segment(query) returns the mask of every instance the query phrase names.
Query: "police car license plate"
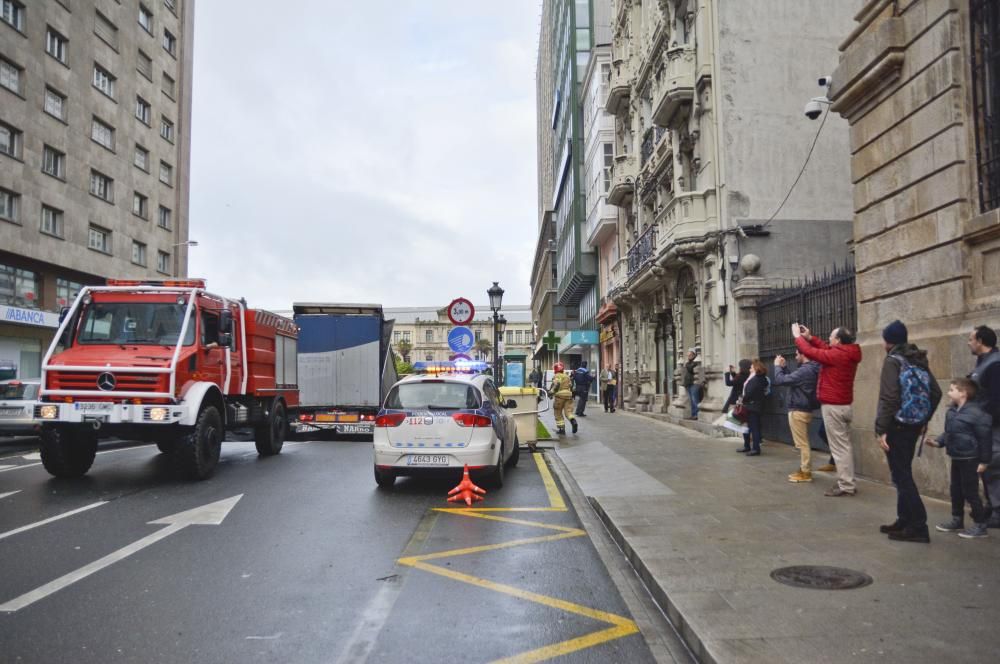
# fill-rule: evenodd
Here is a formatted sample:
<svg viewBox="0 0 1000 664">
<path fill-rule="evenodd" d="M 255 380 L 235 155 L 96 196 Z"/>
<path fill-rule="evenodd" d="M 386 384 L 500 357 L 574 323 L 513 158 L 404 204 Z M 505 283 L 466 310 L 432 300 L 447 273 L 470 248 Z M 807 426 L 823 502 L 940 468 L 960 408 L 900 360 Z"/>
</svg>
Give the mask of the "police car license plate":
<svg viewBox="0 0 1000 664">
<path fill-rule="evenodd" d="M 413 466 L 448 466 L 448 455 L 409 455 L 407 464 Z"/>
</svg>

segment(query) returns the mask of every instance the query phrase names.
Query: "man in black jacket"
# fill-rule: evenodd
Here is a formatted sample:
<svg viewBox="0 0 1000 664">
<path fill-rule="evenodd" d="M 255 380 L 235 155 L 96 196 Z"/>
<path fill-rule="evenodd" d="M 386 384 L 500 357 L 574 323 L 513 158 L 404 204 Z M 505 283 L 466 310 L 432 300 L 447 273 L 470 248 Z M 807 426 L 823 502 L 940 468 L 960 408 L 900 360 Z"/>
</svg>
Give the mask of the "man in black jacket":
<svg viewBox="0 0 1000 664">
<path fill-rule="evenodd" d="M 816 386 L 820 369 L 819 363 L 811 361 L 797 350 L 795 357 L 798 366 L 794 372 L 790 370 L 784 357 L 779 355 L 774 359 L 775 368 L 774 385 L 789 387 L 787 403 L 789 427 L 792 433 L 795 446 L 800 452 L 800 470 L 787 476 L 791 483 L 812 482 L 811 449 L 809 441 L 808 428 L 813 416 L 813 411 L 820 407 L 816 394 Z"/>
<path fill-rule="evenodd" d="M 887 356 L 881 373 L 875 430 L 880 445 L 886 454 L 893 483 L 897 490 L 897 517 L 894 523 L 880 527 L 880 531 L 887 534 L 891 540 L 928 543 L 927 515 L 912 474 L 912 463 L 917 442 L 937 407 L 943 394 L 929 367 L 926 352 L 909 343 L 907 327 L 897 319 L 884 328 L 882 335 Z M 930 410 L 922 423 L 903 423 L 899 418 L 903 394 L 899 377 L 909 364 L 922 369 L 929 375 Z"/>
<path fill-rule="evenodd" d="M 977 358 L 976 365 L 969 377 L 975 382 L 978 388 L 976 400 L 979 405 L 992 419 L 992 459 L 983 476 L 985 486 L 992 513 L 987 522 L 988 528 L 1000 528 L 1000 353 L 997 348 L 997 336 L 993 328 L 983 325 L 974 329 L 970 335 L 968 343 L 971 351 Z"/>
</svg>

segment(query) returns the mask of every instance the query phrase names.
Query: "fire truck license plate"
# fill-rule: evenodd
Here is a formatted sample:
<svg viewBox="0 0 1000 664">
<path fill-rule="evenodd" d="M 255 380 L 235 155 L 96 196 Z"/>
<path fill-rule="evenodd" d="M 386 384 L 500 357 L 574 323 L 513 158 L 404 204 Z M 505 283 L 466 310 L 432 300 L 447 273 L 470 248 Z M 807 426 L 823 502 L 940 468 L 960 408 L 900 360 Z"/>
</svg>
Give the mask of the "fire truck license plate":
<svg viewBox="0 0 1000 664">
<path fill-rule="evenodd" d="M 408 461 L 408 465 L 415 466 L 444 466 L 448 465 L 448 455 L 409 455 Z"/>
<path fill-rule="evenodd" d="M 108 402 L 78 402 L 74 404 L 74 408 L 77 410 L 89 412 L 110 412 L 115 404 Z"/>
<path fill-rule="evenodd" d="M 12 416 L 16 416 L 22 414 L 23 410 L 21 407 L 4 407 L 0 409 L 0 416 L 5 416 L 7 417 Z"/>
</svg>

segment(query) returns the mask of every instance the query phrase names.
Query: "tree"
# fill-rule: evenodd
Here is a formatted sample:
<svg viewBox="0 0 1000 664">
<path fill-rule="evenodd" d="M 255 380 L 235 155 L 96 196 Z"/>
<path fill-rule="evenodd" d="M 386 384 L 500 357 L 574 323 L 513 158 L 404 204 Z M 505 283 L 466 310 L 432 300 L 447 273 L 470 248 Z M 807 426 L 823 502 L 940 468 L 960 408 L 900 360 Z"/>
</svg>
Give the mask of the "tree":
<svg viewBox="0 0 1000 664">
<path fill-rule="evenodd" d="M 397 350 L 404 362 L 409 363 L 409 355 L 412 350 L 412 345 L 409 341 L 404 339 L 396 344 Z"/>
<path fill-rule="evenodd" d="M 479 358 L 487 361 L 492 350 L 492 344 L 488 339 L 480 337 L 475 343 L 474 347 Z"/>
<path fill-rule="evenodd" d="M 397 358 L 395 362 L 396 372 L 399 376 L 412 374 L 414 370 L 411 364 L 399 358 Z"/>
</svg>

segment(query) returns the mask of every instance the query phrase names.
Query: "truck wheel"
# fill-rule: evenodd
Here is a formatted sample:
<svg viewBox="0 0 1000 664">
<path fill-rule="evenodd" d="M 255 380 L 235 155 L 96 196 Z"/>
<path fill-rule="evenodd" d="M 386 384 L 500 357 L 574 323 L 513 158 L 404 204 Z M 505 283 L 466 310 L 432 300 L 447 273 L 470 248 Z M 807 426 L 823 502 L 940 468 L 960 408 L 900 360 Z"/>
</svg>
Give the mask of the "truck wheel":
<svg viewBox="0 0 1000 664">
<path fill-rule="evenodd" d="M 214 406 L 207 406 L 202 409 L 192 430 L 177 440 L 172 450 L 180 472 L 189 479 L 204 480 L 212 475 L 219 460 L 224 433 L 220 414 Z"/>
<path fill-rule="evenodd" d="M 288 430 L 287 417 L 287 412 L 283 401 L 276 399 L 271 408 L 265 424 L 254 429 L 255 444 L 259 455 L 264 456 L 277 455 L 281 450 Z"/>
<path fill-rule="evenodd" d="M 91 430 L 56 427 L 43 427 L 40 436 L 40 455 L 44 468 L 53 476 L 63 478 L 77 478 L 87 473 L 95 458 L 98 442 L 96 433 Z"/>
<path fill-rule="evenodd" d="M 503 444 L 502 443 L 498 455 L 498 459 L 496 465 L 488 477 L 488 481 L 491 487 L 499 489 L 504 485 L 504 473 L 505 465 L 503 456 L 504 454 Z"/>
<path fill-rule="evenodd" d="M 518 438 L 515 433 L 515 437 L 513 450 L 507 464 L 510 469 L 516 466 L 519 460 L 520 446 Z"/>
<path fill-rule="evenodd" d="M 396 478 L 396 474 L 392 471 L 381 471 L 376 467 L 374 470 L 374 475 L 376 483 L 378 487 L 387 489 L 392 487 L 394 485 Z"/>
</svg>

